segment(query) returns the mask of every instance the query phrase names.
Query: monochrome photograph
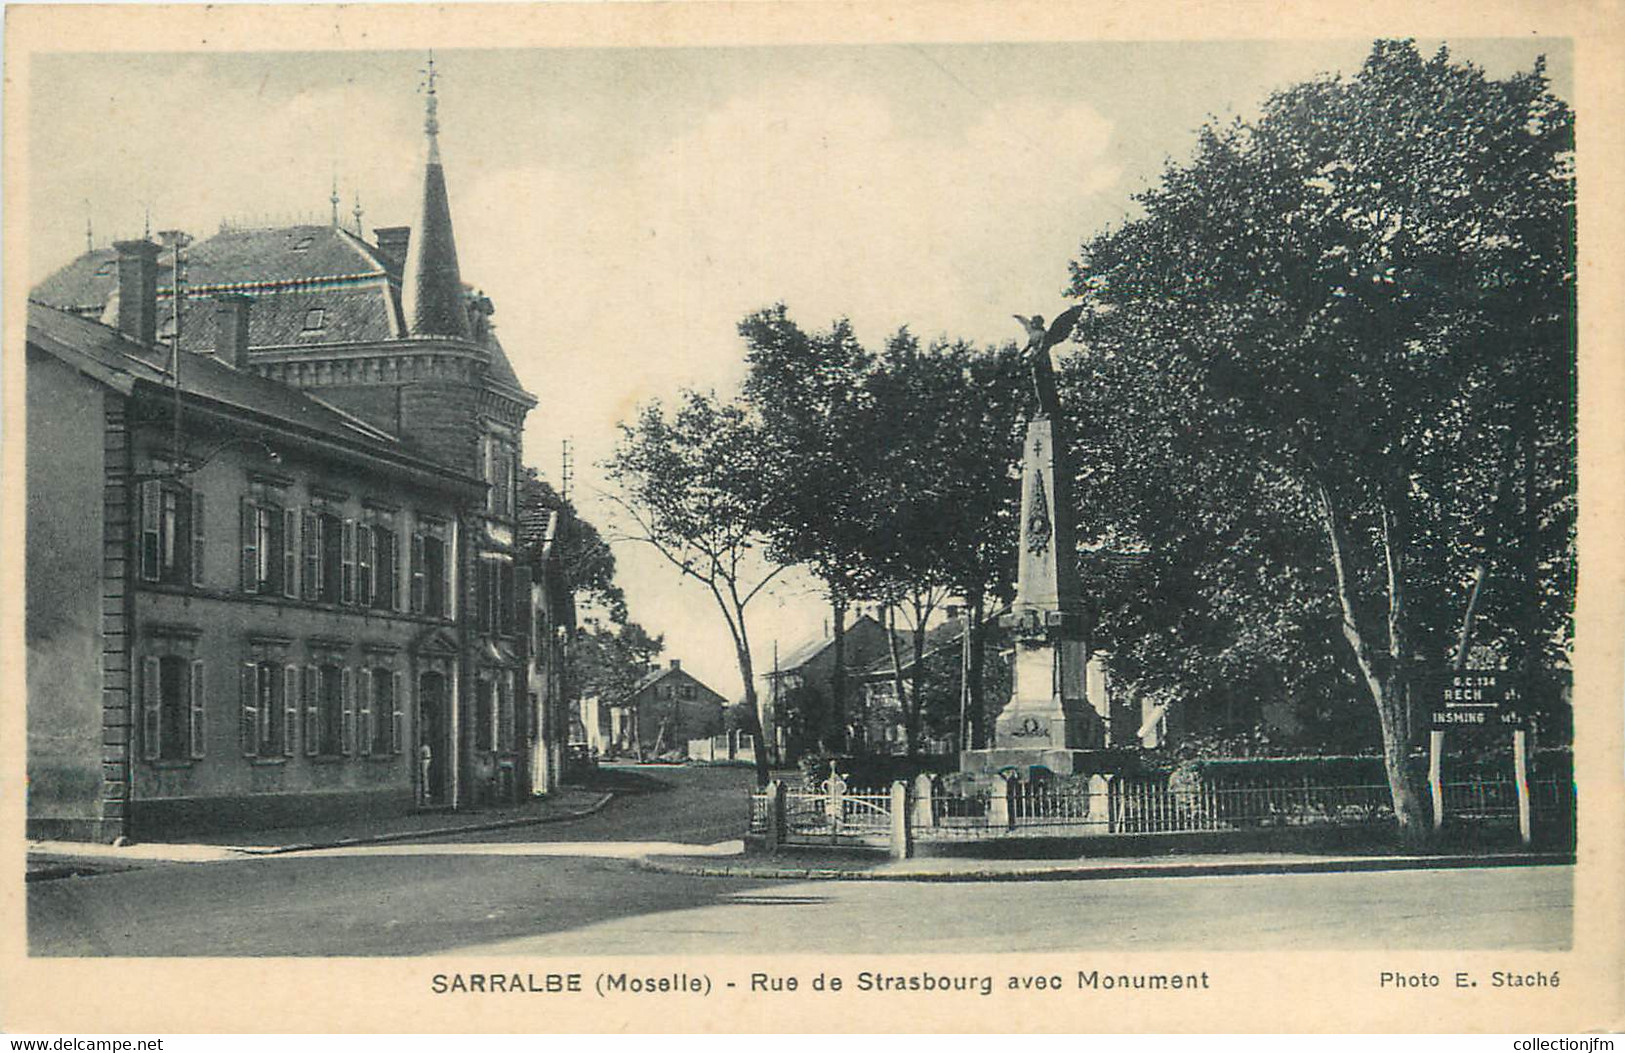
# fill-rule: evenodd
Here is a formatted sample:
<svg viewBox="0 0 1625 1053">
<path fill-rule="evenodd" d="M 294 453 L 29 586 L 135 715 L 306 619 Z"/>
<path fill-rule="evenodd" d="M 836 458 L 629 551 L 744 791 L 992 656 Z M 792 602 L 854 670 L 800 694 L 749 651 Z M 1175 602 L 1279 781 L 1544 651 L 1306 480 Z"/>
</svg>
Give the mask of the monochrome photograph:
<svg viewBox="0 0 1625 1053">
<path fill-rule="evenodd" d="M 588 1030 L 670 1004 L 657 1029 L 775 1030 L 914 1027 L 1138 1029 L 1120 999 L 1172 1007 L 1170 1020 L 1255 1028 L 1260 969 L 1350 1001 L 1281 1011 L 1332 1030 L 1620 1027 L 1618 538 L 1585 525 L 1617 512 L 1617 422 L 1587 401 L 1617 386 L 1618 349 L 1588 296 L 1586 212 L 1616 178 L 1585 140 L 1610 118 L 1584 89 L 1582 16 L 1522 30 L 1515 18 L 1352 22 L 1341 32 L 1145 33 L 1001 32 L 996 9 L 922 32 L 923 4 L 886 29 L 844 7 L 638 11 L 564 6 L 430 9 L 392 24 L 383 8 L 12 9 L 7 58 L 6 472 L 15 603 L 5 803 L 16 860 L 13 991 L 137 958 L 156 992 L 210 976 L 246 990 L 242 1018 L 127 992 L 110 1028 L 278 1029 L 255 959 L 315 998 L 315 1030 L 367 1029 L 313 992 L 384 976 L 426 1031 L 466 1011 L 559 1012 Z M 1052 1017 L 970 1023 L 989 1006 L 1032 1004 Z"/>
</svg>

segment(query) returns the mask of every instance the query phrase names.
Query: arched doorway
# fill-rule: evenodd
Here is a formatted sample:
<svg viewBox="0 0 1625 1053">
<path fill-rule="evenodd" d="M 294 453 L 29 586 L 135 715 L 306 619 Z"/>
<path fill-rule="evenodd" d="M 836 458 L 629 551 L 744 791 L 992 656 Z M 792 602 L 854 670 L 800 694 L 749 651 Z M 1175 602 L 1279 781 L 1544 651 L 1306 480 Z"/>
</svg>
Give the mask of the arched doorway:
<svg viewBox="0 0 1625 1053">
<path fill-rule="evenodd" d="M 418 687 L 418 790 L 421 803 L 427 806 L 451 805 L 449 773 L 451 762 L 449 695 L 446 678 L 441 672 L 427 671 L 420 675 Z"/>
</svg>

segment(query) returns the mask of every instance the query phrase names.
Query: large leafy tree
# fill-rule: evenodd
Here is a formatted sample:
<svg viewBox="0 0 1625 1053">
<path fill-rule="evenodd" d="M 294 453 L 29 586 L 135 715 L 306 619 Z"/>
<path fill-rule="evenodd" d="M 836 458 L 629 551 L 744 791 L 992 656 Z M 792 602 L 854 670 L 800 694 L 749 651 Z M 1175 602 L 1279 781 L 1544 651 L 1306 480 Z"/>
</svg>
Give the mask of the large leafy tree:
<svg viewBox="0 0 1625 1053">
<path fill-rule="evenodd" d="M 709 394 L 685 390 L 670 414 L 657 402 L 642 407 L 634 423 L 621 425 L 621 438 L 605 469 L 620 487 L 618 502 L 633 524 L 629 537 L 649 544 L 679 572 L 703 586 L 713 598 L 725 622 L 733 644 L 752 732 L 759 783 L 766 785 L 770 772 L 758 715 L 753 656 L 746 618 L 747 608 L 783 567 L 764 559 L 767 543 L 764 524 L 772 509 L 772 496 L 763 485 L 768 476 L 762 464 L 759 429 L 739 404 L 722 402 Z"/>
<path fill-rule="evenodd" d="M 1075 378 L 1119 397 L 1094 403 L 1122 433 L 1090 437 L 1183 482 L 1149 494 L 1118 527 L 1142 531 L 1175 587 L 1127 616 L 1193 642 L 1193 652 L 1238 655 L 1235 638 L 1252 635 L 1261 654 L 1294 640 L 1341 636 L 1340 656 L 1376 712 L 1396 814 L 1406 835 L 1422 835 L 1421 801 L 1406 771 L 1405 698 L 1418 659 L 1441 663 L 1462 652 L 1463 626 L 1473 622 L 1532 682 L 1560 656 L 1566 641 L 1572 583 L 1574 425 L 1572 116 L 1550 91 L 1541 67 L 1500 82 L 1440 51 L 1426 59 L 1408 42 L 1378 42 L 1357 76 L 1321 78 L 1272 95 L 1256 121 L 1204 128 L 1195 155 L 1139 197 L 1144 215 L 1087 242 L 1074 268 L 1073 292 L 1088 304 Z M 1298 674 L 1324 673 L 1323 647 L 1309 646 Z M 1174 512 L 1200 529 L 1182 531 L 1156 519 Z"/>
<path fill-rule="evenodd" d="M 650 634 L 638 622 L 607 623 L 592 621 L 578 628 L 576 652 L 580 692 L 584 697 L 597 696 L 606 705 L 617 704 L 629 696 L 640 679 L 647 673 L 664 649 L 664 636 Z"/>
<path fill-rule="evenodd" d="M 615 559 L 610 547 L 593 524 L 581 518 L 573 503 L 566 500 L 531 467 L 525 467 L 519 481 L 518 494 L 521 557 L 527 560 L 535 560 L 546 540 L 548 513 L 559 512 L 555 542 L 559 547 L 560 565 L 573 594 L 601 608 L 612 622 L 625 622 L 627 614 L 624 592 L 615 580 Z"/>
<path fill-rule="evenodd" d="M 1020 364 L 1013 348 L 985 352 L 961 341 L 926 345 L 903 328 L 877 352 L 863 348 L 844 319 L 821 331 L 803 330 L 779 305 L 749 316 L 740 326 L 750 368 L 744 395 L 763 426 L 761 462 L 773 500 L 768 522 L 775 558 L 804 565 L 824 584 L 832 602 L 839 653 L 846 606 L 855 599 L 880 602 L 887 622 L 906 629 L 914 662 L 894 653 L 894 668 L 916 670 L 908 679 L 896 674 L 913 749 L 921 742 L 926 689 L 919 660 L 930 620 L 951 593 L 965 596 L 979 628 L 986 597 L 1007 595 L 1013 561 L 1016 489 L 1010 479 Z M 840 677 L 826 720 L 810 731 L 832 747 L 845 724 Z M 982 713 L 980 647 L 976 649 L 973 714 Z"/>
<path fill-rule="evenodd" d="M 784 304 L 748 315 L 739 325 L 749 368 L 743 394 L 760 422 L 760 462 L 775 498 L 764 521 L 774 560 L 806 567 L 825 589 L 832 613 L 834 661 L 830 698 L 815 706 L 819 720 L 801 712 L 804 734 L 835 750 L 844 749 L 848 707 L 845 662 L 845 626 L 849 606 L 866 594 L 864 548 L 872 526 L 863 507 L 864 482 L 873 459 L 874 445 L 868 437 L 875 416 L 862 382 L 873 364 L 873 356 L 858 343 L 847 320 L 838 320 L 827 331 L 807 332 L 790 319 Z"/>
</svg>

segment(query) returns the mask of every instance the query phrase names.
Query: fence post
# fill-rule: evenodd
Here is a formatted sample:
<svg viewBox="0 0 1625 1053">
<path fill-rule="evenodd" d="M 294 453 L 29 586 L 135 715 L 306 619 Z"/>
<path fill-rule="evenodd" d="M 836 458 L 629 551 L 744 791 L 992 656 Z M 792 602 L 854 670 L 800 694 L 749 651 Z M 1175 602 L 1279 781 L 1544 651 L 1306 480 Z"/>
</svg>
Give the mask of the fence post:
<svg viewBox="0 0 1625 1053">
<path fill-rule="evenodd" d="M 1000 772 L 994 775 L 992 783 L 988 811 L 988 822 L 990 827 L 1008 829 L 1012 827 L 1012 814 L 1009 803 L 1010 781 Z"/>
<path fill-rule="evenodd" d="M 1092 825 L 1098 824 L 1106 826 L 1109 833 L 1110 825 L 1110 800 L 1112 780 L 1097 772 L 1089 777 L 1086 786 L 1086 819 Z"/>
<path fill-rule="evenodd" d="M 900 780 L 892 782 L 890 792 L 890 854 L 893 859 L 906 859 L 912 857 L 912 830 L 908 783 Z M 929 808 L 929 797 L 926 797 L 927 804 Z"/>
<path fill-rule="evenodd" d="M 920 827 L 932 827 L 936 826 L 934 806 L 934 780 L 930 774 L 922 772 L 914 779 L 913 824 Z"/>
<path fill-rule="evenodd" d="M 1520 836 L 1523 845 L 1530 845 L 1532 836 L 1530 790 L 1528 778 L 1527 747 L 1527 731 L 1520 727 L 1513 731 L 1514 775 Z"/>
<path fill-rule="evenodd" d="M 771 780 L 766 787 L 767 803 L 767 837 L 769 852 L 776 854 L 785 842 L 787 835 L 785 786 L 778 780 Z"/>
<path fill-rule="evenodd" d="M 1444 735 L 1443 730 L 1432 730 L 1429 734 L 1429 768 L 1428 779 L 1432 803 L 1432 819 L 1434 832 L 1440 830 L 1444 820 L 1444 794 L 1442 782 L 1442 758 Z"/>
</svg>

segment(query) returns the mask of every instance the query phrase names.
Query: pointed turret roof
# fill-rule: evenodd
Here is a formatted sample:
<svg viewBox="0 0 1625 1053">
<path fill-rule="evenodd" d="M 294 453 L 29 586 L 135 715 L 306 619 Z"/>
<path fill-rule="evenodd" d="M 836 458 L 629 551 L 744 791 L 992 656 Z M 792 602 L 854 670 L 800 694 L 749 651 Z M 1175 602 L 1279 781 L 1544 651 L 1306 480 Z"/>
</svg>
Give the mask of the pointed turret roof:
<svg viewBox="0 0 1625 1053">
<path fill-rule="evenodd" d="M 425 127 L 427 150 L 420 217 L 413 235 L 402 281 L 402 309 L 407 330 L 413 336 L 444 336 L 468 339 L 471 335 L 462 293 L 462 286 L 443 169 L 438 146 L 436 74 L 431 56 L 428 64 Z"/>
</svg>

